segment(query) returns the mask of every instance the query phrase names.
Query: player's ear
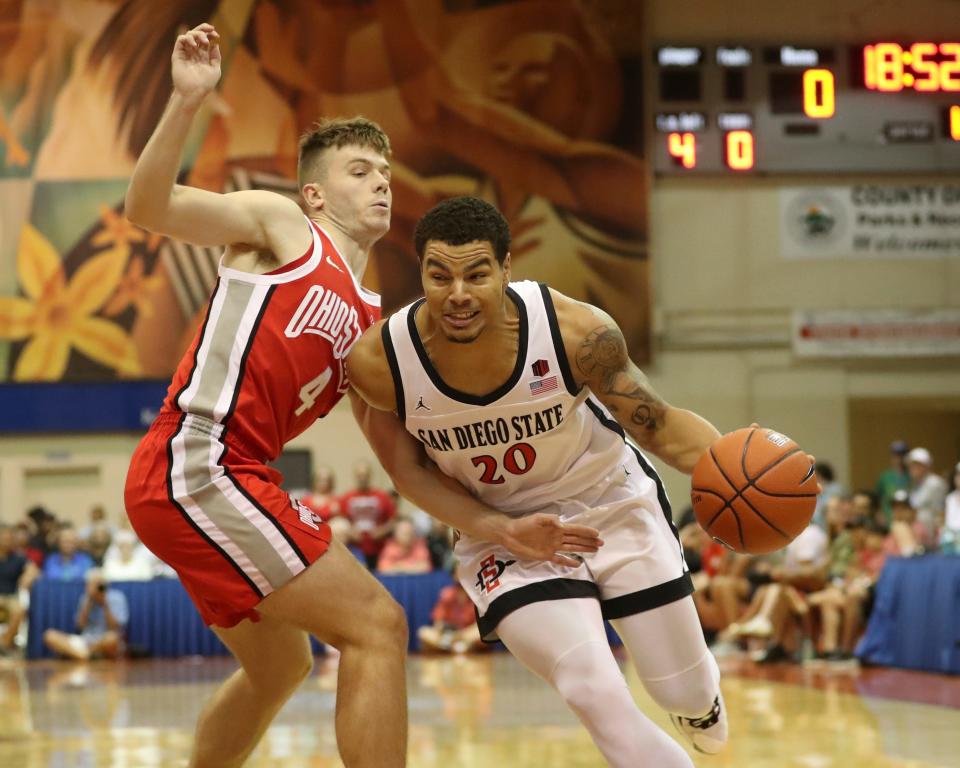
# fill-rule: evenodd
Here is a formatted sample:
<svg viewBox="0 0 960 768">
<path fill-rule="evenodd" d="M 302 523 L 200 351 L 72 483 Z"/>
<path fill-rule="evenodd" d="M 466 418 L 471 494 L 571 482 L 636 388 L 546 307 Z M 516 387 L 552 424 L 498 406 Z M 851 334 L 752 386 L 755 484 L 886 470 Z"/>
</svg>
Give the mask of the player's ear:
<svg viewBox="0 0 960 768">
<path fill-rule="evenodd" d="M 309 209 L 314 210 L 318 210 L 322 209 L 325 201 L 322 188 L 315 182 L 306 183 L 302 188 L 301 193 Z"/>
<path fill-rule="evenodd" d="M 505 290 L 511 279 L 511 256 L 508 251 L 501 266 L 503 275 L 503 289 Z"/>
</svg>

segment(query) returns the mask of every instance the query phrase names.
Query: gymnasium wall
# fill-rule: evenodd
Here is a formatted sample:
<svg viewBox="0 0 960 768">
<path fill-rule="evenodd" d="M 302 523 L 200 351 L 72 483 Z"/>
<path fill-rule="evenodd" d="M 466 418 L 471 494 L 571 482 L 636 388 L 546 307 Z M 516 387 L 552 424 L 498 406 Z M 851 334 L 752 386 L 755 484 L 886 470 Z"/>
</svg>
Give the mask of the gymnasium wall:
<svg viewBox="0 0 960 768">
<path fill-rule="evenodd" d="M 724 431 L 757 421 L 788 433 L 810 452 L 833 463 L 841 480 L 862 486 L 885 463 L 885 443 L 897 435 L 930 446 L 942 469 L 960 457 L 960 373 L 956 359 L 867 362 L 811 362 L 796 359 L 790 347 L 790 317 L 793 309 L 942 308 L 960 306 L 960 259 L 857 261 L 838 259 L 787 261 L 780 252 L 779 195 L 780 187 L 857 181 L 911 183 L 931 179 L 900 176 L 888 178 L 791 177 L 787 178 L 651 179 L 649 199 L 649 250 L 652 264 L 650 316 L 651 359 L 644 366 L 654 385 L 671 402 L 699 411 Z M 803 44 L 895 36 L 939 37 L 943 29 L 960 29 L 960 3 L 947 0 L 913 2 L 905 17 L 902 3 L 887 1 L 813 0 L 802 5 L 734 0 L 730 2 L 648 0 L 643 4 L 642 39 L 659 42 L 778 41 L 786 36 Z M 61 516 L 83 521 L 91 504 L 105 500 L 111 518 L 122 515 L 122 479 L 135 435 L 0 436 L 0 520 L 17 519 L 31 501 L 46 499 Z M 316 461 L 333 465 L 345 490 L 354 458 L 370 454 L 344 403 L 291 445 L 312 450 Z M 637 16 L 639 3 L 617 0 L 582 2 L 596 19 L 608 12 L 611 46 L 621 54 L 636 55 L 641 48 L 621 20 Z M 663 475 L 676 508 L 685 505 L 687 479 L 667 468 Z M 15 215 L 8 209 L 0 211 L 0 223 Z M 12 279 L 4 266 L 3 282 Z"/>
<path fill-rule="evenodd" d="M 956 359 L 806 362 L 793 356 L 790 345 L 790 316 L 793 309 L 919 309 L 960 307 L 960 258 L 786 260 L 781 252 L 779 191 L 782 186 L 816 186 L 822 184 L 956 182 L 954 177 L 891 176 L 676 179 L 654 180 L 651 195 L 651 251 L 654 255 L 654 362 L 647 368 L 655 385 L 670 400 L 705 414 L 723 431 L 756 421 L 788 433 L 809 451 L 833 464 L 840 479 L 856 487 L 870 484 L 887 462 L 887 444 L 897 436 L 930 447 L 942 471 L 960 459 L 960 365 Z M 951 0 L 926 0 L 905 4 L 891 0 L 814 0 L 802 4 L 737 1 L 728 2 L 651 0 L 646 3 L 645 29 L 650 43 L 791 42 L 802 44 L 857 42 L 888 38 L 939 39 L 960 27 L 960 4 Z M 677 472 L 664 472 L 675 507 L 687 502 L 688 484 Z"/>
</svg>

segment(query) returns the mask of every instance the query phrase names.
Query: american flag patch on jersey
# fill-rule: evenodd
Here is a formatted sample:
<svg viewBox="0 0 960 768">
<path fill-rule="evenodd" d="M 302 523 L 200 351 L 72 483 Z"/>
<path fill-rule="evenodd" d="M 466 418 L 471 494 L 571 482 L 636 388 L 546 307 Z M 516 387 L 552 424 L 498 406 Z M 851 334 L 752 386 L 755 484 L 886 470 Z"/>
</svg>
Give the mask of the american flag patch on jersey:
<svg viewBox="0 0 960 768">
<path fill-rule="evenodd" d="M 530 390 L 532 395 L 539 395 L 549 391 L 556 390 L 558 385 L 556 376 L 551 376 L 551 377 L 532 382 L 529 384 Z"/>
</svg>

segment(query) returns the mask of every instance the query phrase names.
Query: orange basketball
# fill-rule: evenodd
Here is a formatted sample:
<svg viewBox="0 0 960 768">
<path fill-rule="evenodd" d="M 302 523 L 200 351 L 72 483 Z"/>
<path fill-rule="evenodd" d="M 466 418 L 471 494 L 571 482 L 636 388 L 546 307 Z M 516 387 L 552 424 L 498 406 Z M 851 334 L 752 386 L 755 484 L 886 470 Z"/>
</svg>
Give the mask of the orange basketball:
<svg viewBox="0 0 960 768">
<path fill-rule="evenodd" d="M 694 512 L 700 524 L 709 535 L 732 550 L 743 553 L 762 554 L 783 548 L 808 526 L 816 505 L 817 485 L 812 461 L 792 439 L 771 429 L 751 427 L 733 431 L 717 439 L 699 460 L 693 471 L 691 495 Z"/>
</svg>

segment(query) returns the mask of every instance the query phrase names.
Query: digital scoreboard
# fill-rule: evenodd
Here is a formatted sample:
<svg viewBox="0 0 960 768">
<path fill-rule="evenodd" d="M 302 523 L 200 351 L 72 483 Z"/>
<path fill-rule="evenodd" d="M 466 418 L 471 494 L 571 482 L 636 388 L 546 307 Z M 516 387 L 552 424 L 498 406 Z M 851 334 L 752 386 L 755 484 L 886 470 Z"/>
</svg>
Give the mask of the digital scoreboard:
<svg viewBox="0 0 960 768">
<path fill-rule="evenodd" d="M 665 175 L 797 173 L 960 173 L 960 42 L 905 41 L 872 41 L 857 45 L 659 45 L 653 51 L 652 113 L 654 144 L 652 151 L 654 172 Z"/>
</svg>

